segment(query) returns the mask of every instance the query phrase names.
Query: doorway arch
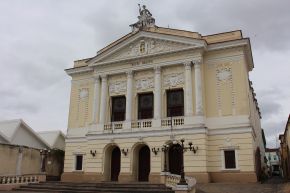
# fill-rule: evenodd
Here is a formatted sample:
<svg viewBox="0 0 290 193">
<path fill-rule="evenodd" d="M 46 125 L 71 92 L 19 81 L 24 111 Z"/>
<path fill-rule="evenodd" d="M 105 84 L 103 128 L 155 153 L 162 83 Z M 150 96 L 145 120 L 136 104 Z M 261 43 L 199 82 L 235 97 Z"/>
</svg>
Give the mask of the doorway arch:
<svg viewBox="0 0 290 193">
<path fill-rule="evenodd" d="M 169 167 L 169 171 L 171 174 L 175 174 L 180 175 L 182 162 L 182 152 L 177 150 L 179 148 L 181 148 L 182 147 L 178 144 L 172 144 L 169 148 L 168 155 Z"/>
<path fill-rule="evenodd" d="M 118 177 L 120 172 L 121 162 L 121 153 L 120 148 L 116 145 L 109 144 L 111 145 L 105 149 L 104 169 L 104 180 L 107 181 L 118 181 Z"/>
<path fill-rule="evenodd" d="M 145 144 L 137 144 L 133 151 L 133 171 L 132 169 L 133 176 L 136 181 L 149 181 L 150 167 L 151 158 L 150 157 L 150 151 L 149 147 Z"/>
</svg>

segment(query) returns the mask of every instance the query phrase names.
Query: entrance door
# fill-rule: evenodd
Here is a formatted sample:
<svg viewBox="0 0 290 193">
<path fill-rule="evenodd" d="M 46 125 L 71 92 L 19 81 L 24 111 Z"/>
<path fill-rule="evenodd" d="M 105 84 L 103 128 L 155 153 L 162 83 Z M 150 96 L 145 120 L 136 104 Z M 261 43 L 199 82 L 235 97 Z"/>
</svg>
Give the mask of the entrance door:
<svg viewBox="0 0 290 193">
<path fill-rule="evenodd" d="M 139 151 L 139 155 L 138 172 L 138 181 L 147 181 L 149 180 L 150 166 L 150 150 L 148 146 L 143 146 Z"/>
<path fill-rule="evenodd" d="M 119 148 L 117 147 L 116 147 L 112 150 L 111 163 L 111 181 L 118 181 L 118 177 L 120 172 L 120 159 L 121 153 Z"/>
<path fill-rule="evenodd" d="M 176 144 L 171 146 L 168 153 L 169 153 L 169 171 L 170 173 L 180 175 L 181 169 L 181 160 L 182 162 L 181 158 L 182 154 L 180 150 L 178 149 L 182 147 L 178 144 Z"/>
</svg>

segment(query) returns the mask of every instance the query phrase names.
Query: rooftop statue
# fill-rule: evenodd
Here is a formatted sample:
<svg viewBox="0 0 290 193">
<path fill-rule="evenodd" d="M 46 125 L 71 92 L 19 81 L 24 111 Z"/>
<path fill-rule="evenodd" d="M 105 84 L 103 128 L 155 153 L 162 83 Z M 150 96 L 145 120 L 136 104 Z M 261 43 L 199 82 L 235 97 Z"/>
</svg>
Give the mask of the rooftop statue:
<svg viewBox="0 0 290 193">
<path fill-rule="evenodd" d="M 139 8 L 139 12 L 138 21 L 136 23 L 129 25 L 132 27 L 132 31 L 136 31 L 148 28 L 149 27 L 154 27 L 155 25 L 155 20 L 152 16 L 152 15 L 148 9 L 147 10 L 145 5 L 143 5 L 141 9 L 140 3 L 139 5 L 138 3 Z"/>
</svg>

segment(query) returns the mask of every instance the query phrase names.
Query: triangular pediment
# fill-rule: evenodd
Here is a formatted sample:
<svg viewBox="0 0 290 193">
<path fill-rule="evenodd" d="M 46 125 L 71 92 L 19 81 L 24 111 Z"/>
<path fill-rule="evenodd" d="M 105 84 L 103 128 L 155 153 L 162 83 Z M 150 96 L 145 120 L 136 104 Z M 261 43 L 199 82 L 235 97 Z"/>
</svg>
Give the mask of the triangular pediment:
<svg viewBox="0 0 290 193">
<path fill-rule="evenodd" d="M 95 65 L 114 62 L 133 59 L 140 58 L 144 57 L 170 53 L 190 49 L 201 48 L 205 48 L 206 44 L 204 40 L 190 38 L 165 34 L 161 34 L 149 32 L 142 31 L 137 33 L 126 39 L 114 46 L 99 54 L 89 62 L 89 65 Z"/>
</svg>

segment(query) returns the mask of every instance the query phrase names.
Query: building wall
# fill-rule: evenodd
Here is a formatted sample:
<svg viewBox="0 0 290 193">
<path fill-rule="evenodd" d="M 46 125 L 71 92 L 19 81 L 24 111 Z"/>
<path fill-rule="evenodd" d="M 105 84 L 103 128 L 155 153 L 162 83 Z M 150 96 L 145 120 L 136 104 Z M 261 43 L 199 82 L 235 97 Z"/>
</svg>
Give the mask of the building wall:
<svg viewBox="0 0 290 193">
<path fill-rule="evenodd" d="M 13 145 L 5 144 L 0 144 L 0 165 L 3 167 L 0 167 L 0 176 L 7 175 L 14 175 L 35 174 L 39 174 L 41 171 L 41 166 L 42 158 L 39 149 L 32 148 L 24 146 Z M 51 150 L 47 157 L 45 164 L 46 164 L 46 174 L 49 176 L 60 176 L 63 170 L 63 162 L 64 158 L 63 153 L 54 153 L 60 150 Z"/>
<path fill-rule="evenodd" d="M 40 173 L 41 161 L 41 159 L 40 154 L 38 149 L 31 148 L 5 144 L 0 144 L 0 165 L 3 167 L 0 167 L 0 175 L 5 175 L 26 174 L 35 174 Z"/>
</svg>

